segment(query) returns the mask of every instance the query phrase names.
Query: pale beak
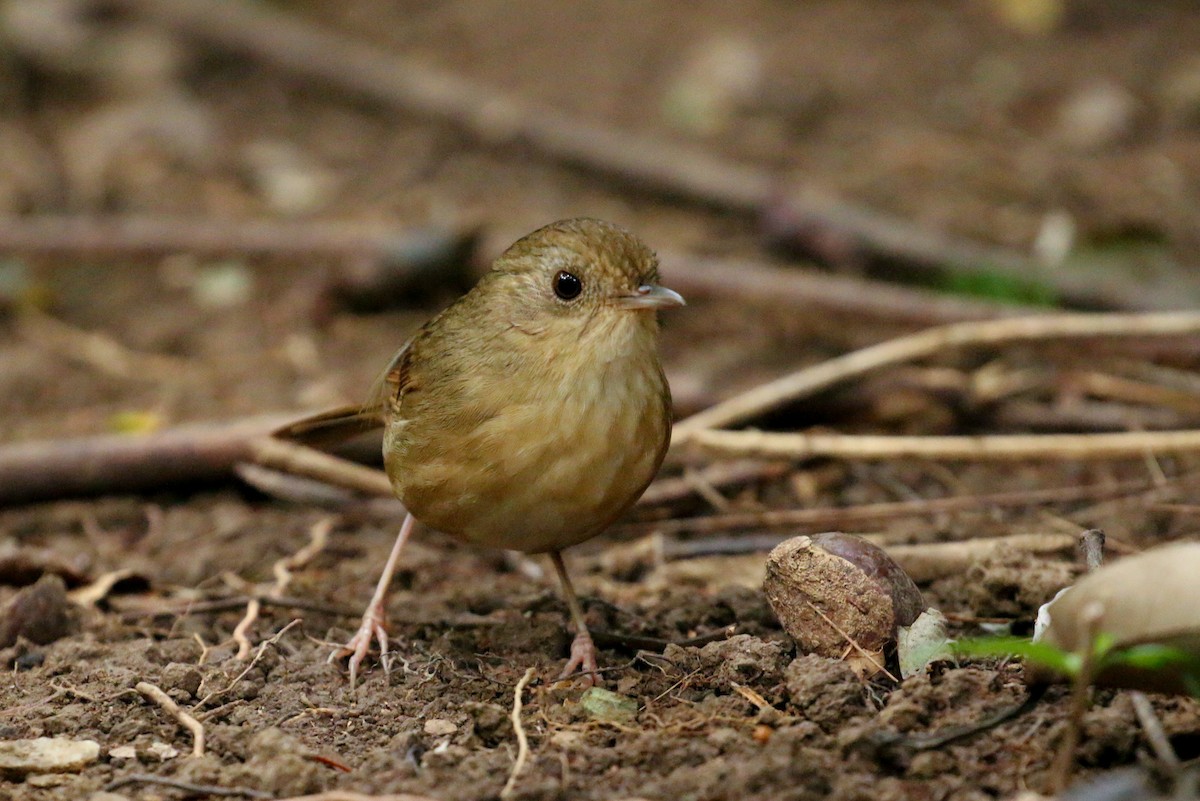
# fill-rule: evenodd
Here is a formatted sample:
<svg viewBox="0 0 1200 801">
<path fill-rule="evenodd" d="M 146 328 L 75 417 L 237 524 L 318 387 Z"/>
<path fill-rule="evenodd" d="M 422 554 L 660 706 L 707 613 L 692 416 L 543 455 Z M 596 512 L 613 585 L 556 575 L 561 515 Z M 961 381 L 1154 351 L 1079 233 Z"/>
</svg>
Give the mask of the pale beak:
<svg viewBox="0 0 1200 801">
<path fill-rule="evenodd" d="M 633 294 L 616 297 L 616 305 L 620 308 L 631 310 L 654 310 L 686 305 L 684 298 L 678 293 L 670 289 L 656 285 L 641 285 Z"/>
</svg>

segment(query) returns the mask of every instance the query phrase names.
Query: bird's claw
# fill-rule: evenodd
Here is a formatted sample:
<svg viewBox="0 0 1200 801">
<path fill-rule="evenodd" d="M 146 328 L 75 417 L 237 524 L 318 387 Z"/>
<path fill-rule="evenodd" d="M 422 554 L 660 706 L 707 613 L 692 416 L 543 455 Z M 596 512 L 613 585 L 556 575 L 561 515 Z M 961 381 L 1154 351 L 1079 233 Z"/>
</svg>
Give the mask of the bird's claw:
<svg viewBox="0 0 1200 801">
<path fill-rule="evenodd" d="M 383 610 L 370 606 L 364 614 L 358 630 L 346 643 L 333 651 L 327 660 L 331 663 L 348 656 L 349 680 L 351 690 L 355 690 L 358 670 L 368 653 L 373 638 L 379 643 L 381 660 L 386 672 L 390 666 L 387 659 L 389 639 L 385 627 Z"/>
<path fill-rule="evenodd" d="M 598 681 L 598 673 L 597 652 L 593 640 L 587 632 L 578 632 L 572 643 L 570 657 L 559 676 L 558 680 L 562 681 L 570 677 L 578 670 L 584 684 L 589 687 L 597 685 Z"/>
</svg>

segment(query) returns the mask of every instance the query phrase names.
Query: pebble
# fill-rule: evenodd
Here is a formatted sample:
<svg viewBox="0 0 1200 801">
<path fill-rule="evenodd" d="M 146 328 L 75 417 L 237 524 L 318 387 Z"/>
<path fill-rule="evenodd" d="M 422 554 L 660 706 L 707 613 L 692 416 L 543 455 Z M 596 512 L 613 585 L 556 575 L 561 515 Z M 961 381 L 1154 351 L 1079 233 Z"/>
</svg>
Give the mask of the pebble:
<svg viewBox="0 0 1200 801">
<path fill-rule="evenodd" d="M 97 760 L 100 753 L 99 743 L 93 740 L 74 740 L 62 738 L 44 738 L 0 741 L 0 776 L 21 777 L 34 774 L 78 771 Z"/>
<path fill-rule="evenodd" d="M 424 726 L 425 733 L 433 736 L 444 736 L 454 734 L 458 729 L 457 725 L 446 719 L 433 718 L 426 721 Z"/>
</svg>

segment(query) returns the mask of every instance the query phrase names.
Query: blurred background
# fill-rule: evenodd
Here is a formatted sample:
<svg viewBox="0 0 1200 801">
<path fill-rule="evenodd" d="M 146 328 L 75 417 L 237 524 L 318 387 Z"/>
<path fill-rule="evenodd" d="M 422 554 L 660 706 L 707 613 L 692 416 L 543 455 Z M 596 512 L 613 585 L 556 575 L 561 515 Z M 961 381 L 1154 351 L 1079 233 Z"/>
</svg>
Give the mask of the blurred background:
<svg viewBox="0 0 1200 801">
<path fill-rule="evenodd" d="M 391 354 L 427 315 L 463 290 L 508 241 L 551 220 L 580 214 L 610 219 L 633 229 L 663 254 L 665 282 L 688 294 L 693 306 L 667 321 L 666 353 L 681 410 L 689 412 L 782 370 L 919 325 L 990 314 L 995 306 L 1150 309 L 1192 306 L 1200 296 L 1196 251 L 1200 241 L 1200 9 L 1186 1 L 1046 0 L 755 2 L 271 2 L 4 0 L 0 7 L 0 419 L 6 440 L 124 429 L 356 401 Z M 944 313 L 904 305 L 927 289 L 951 293 L 959 305 Z M 893 300 L 877 281 L 922 288 Z M 767 286 L 781 276 L 811 283 Z"/>
</svg>

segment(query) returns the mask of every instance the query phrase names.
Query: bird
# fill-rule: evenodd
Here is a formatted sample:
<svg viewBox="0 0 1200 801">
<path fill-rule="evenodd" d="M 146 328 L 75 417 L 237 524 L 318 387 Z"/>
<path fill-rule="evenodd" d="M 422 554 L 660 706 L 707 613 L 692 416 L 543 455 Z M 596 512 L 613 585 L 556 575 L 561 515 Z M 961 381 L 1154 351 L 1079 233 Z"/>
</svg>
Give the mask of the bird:
<svg viewBox="0 0 1200 801">
<path fill-rule="evenodd" d="M 281 435 L 303 441 L 382 424 L 384 465 L 393 490 L 407 513 L 357 632 L 330 656 L 331 661 L 348 657 L 351 688 L 374 640 L 387 654 L 386 597 L 402 551 L 417 522 L 473 545 L 550 555 L 575 629 L 569 657 L 559 677 L 565 680 L 578 671 L 587 685 L 597 681 L 597 652 L 561 551 L 600 534 L 638 499 L 658 472 L 669 444 L 672 418 L 670 389 L 658 356 L 658 310 L 686 305 L 681 295 L 659 284 L 657 256 L 640 238 L 614 223 L 583 217 L 553 222 L 519 239 L 501 254 L 473 288 L 425 324 L 392 358 L 366 404 L 316 415 L 288 426 Z"/>
</svg>

